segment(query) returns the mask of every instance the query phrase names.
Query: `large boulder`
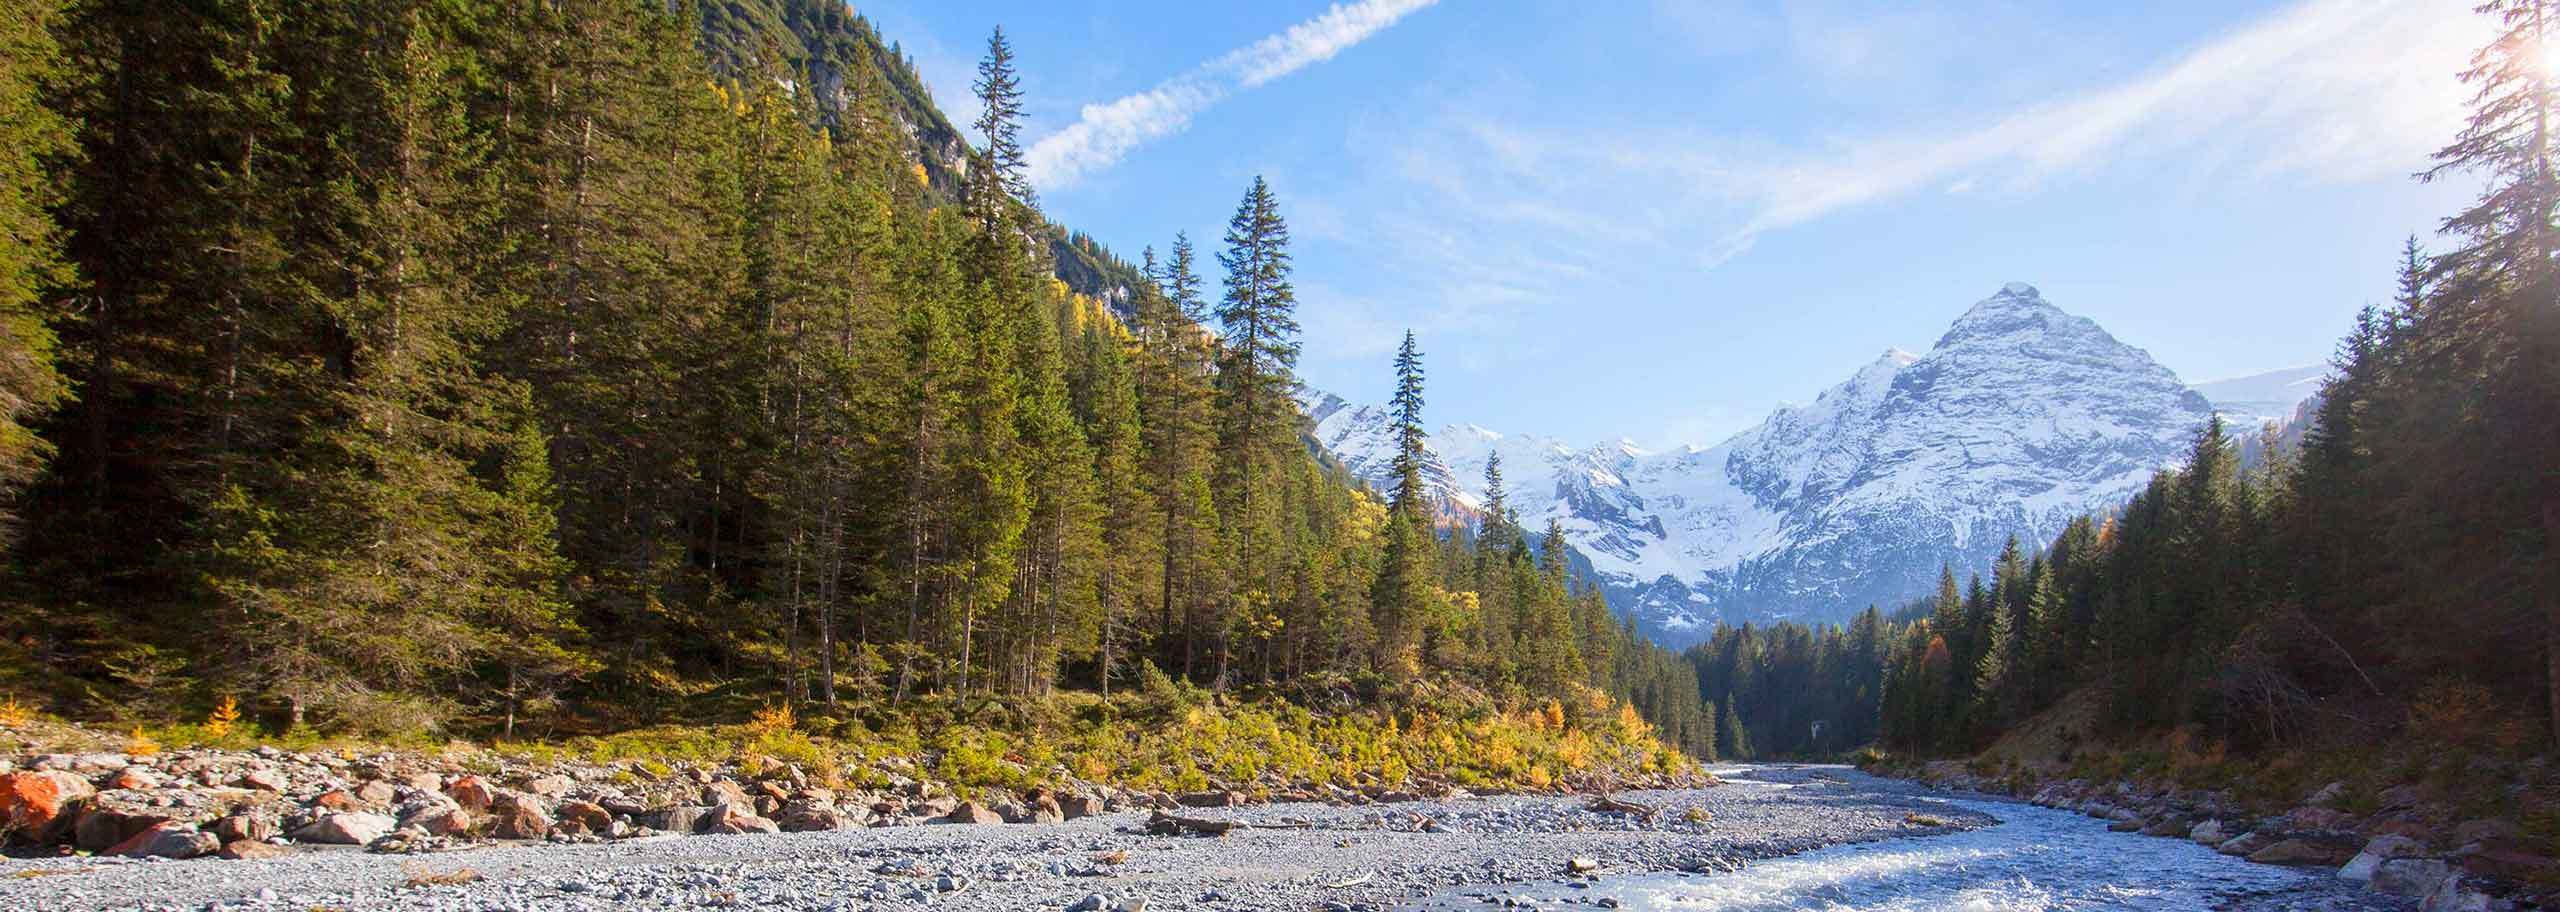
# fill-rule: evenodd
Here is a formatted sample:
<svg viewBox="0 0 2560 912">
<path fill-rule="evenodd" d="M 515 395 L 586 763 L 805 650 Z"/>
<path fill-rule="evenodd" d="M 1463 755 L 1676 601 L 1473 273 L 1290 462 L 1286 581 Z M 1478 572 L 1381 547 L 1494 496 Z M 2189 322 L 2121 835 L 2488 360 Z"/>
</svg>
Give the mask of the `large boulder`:
<svg viewBox="0 0 2560 912">
<path fill-rule="evenodd" d="M 568 800 L 560 803 L 555 812 L 555 817 L 561 824 L 574 824 L 587 832 L 598 835 L 611 834 L 614 820 L 613 815 L 598 803 L 580 800 Z"/>
<path fill-rule="evenodd" d="M 0 840 L 17 839 L 38 843 L 54 843 L 69 827 L 78 803 L 96 793 L 86 778 L 64 770 L 36 770 L 0 774 Z"/>
<path fill-rule="evenodd" d="M 2372 882 L 2378 868 L 2386 861 L 2416 856 L 2423 853 L 2425 847 L 2416 840 L 2396 835 L 2382 835 L 2369 840 L 2360 852 L 2339 869 L 2337 876 L 2342 879 L 2359 883 Z"/>
<path fill-rule="evenodd" d="M 469 835 L 475 824 L 472 815 L 453 802 L 435 802 L 421 805 L 413 809 L 400 819 L 398 828 L 419 830 L 433 836 L 452 838 Z"/>
<path fill-rule="evenodd" d="M 265 814 L 250 812 L 246 813 L 234 813 L 214 820 L 204 825 L 203 829 L 217 837 L 225 845 L 238 841 L 265 842 L 275 836 L 278 828 L 274 817 Z"/>
<path fill-rule="evenodd" d="M 2371 890 L 2395 895 L 2422 899 L 2434 893 L 2455 873 L 2451 865 L 2440 859 L 2428 858 L 2396 858 L 2379 863 L 2368 882 Z"/>
<path fill-rule="evenodd" d="M 1033 792 L 1025 798 L 1022 816 L 1019 822 L 1030 823 L 1054 823 L 1063 822 L 1065 818 L 1061 805 L 1053 793 L 1044 789 Z"/>
<path fill-rule="evenodd" d="M 700 804 L 707 806 L 718 806 L 726 804 L 734 804 L 744 806 L 752 806 L 753 802 L 746 790 L 736 782 L 725 779 L 718 779 L 704 785 L 700 791 Z"/>
<path fill-rule="evenodd" d="M 539 797 L 519 792 L 500 790 L 486 810 L 488 835 L 498 839 L 539 840 L 548 837 L 552 830 L 552 816 L 550 810 Z"/>
<path fill-rule="evenodd" d="M 2247 855 L 2249 861 L 2265 864 L 2326 867 L 2341 865 L 2354 855 L 2355 851 L 2351 846 L 2325 839 L 2296 837 L 2280 840 Z"/>
<path fill-rule="evenodd" d="M 547 798 L 556 798 L 566 795 L 574 783 L 566 777 L 558 775 L 546 775 L 529 778 L 523 783 L 522 790 L 531 794 Z"/>
<path fill-rule="evenodd" d="M 745 804 L 723 804 L 714 806 L 698 823 L 699 832 L 706 834 L 779 833 L 779 827 L 774 821 L 753 813 Z"/>
<path fill-rule="evenodd" d="M 678 833 L 692 833 L 698 831 L 700 821 L 711 811 L 711 807 L 695 805 L 677 805 L 650 812 L 641 819 L 642 823 L 656 830 Z"/>
<path fill-rule="evenodd" d="M 455 779 L 444 791 L 465 811 L 485 812 L 494 801 L 498 790 L 480 776 L 466 775 Z"/>
<path fill-rule="evenodd" d="M 384 815 L 361 811 L 324 813 L 311 823 L 294 831 L 290 836 L 296 841 L 308 843 L 350 845 L 365 845 L 395 829 L 395 820 Z"/>
<path fill-rule="evenodd" d="M 1071 820 L 1105 813 L 1107 804 L 1104 799 L 1087 794 L 1072 794 L 1059 797 L 1058 804 L 1063 818 Z"/>
<path fill-rule="evenodd" d="M 140 832 L 108 849 L 105 854 L 126 857 L 154 857 L 180 859 L 199 857 L 217 852 L 222 845 L 218 838 L 192 825 L 174 822 L 163 822 Z"/>
<path fill-rule="evenodd" d="M 1000 824 L 1004 822 L 1003 817 L 993 810 L 976 802 L 963 802 L 948 814 L 938 819 L 938 822 L 960 824 Z"/>
<path fill-rule="evenodd" d="M 77 848 L 92 852 L 105 852 L 147 830 L 174 821 L 192 826 L 208 818 L 211 813 L 205 808 L 179 805 L 164 796 L 125 790 L 100 792 L 85 801 L 71 827 L 71 842 Z"/>
<path fill-rule="evenodd" d="M 796 802 L 785 808 L 776 822 L 782 832 L 805 832 L 828 831 L 848 828 L 849 824 L 845 816 L 831 806 L 809 802 Z"/>
<path fill-rule="evenodd" d="M 285 857 L 292 854 L 292 849 L 261 841 L 245 840 L 237 840 L 224 843 L 218 853 L 221 858 L 237 860 L 261 860 Z"/>
<path fill-rule="evenodd" d="M 2195 825 L 2189 832 L 2188 837 L 2199 844 L 2209 846 L 2217 846 L 2234 835 L 2227 832 L 2221 820 L 2213 819 Z"/>
</svg>

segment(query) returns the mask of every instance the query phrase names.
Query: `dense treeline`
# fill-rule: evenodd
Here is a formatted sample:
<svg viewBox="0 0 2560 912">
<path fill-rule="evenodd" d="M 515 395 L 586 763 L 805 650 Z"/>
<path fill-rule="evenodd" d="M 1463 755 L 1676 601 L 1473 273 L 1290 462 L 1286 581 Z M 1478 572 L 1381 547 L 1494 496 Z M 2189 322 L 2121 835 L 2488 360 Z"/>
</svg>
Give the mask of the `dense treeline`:
<svg viewBox="0 0 2560 912">
<path fill-rule="evenodd" d="M 975 82 L 983 110 L 953 191 L 935 187 L 901 57 L 867 32 L 793 53 L 738 53 L 739 28 L 701 29 L 703 10 L 651 0 L 203 0 L 42 0 L 1 26 L 0 468 L 15 529 L 0 636 L 0 687 L 75 715 L 171 716 L 232 696 L 278 723 L 383 730 L 623 725 L 793 700 L 834 709 L 1110 688 L 1156 671 L 1219 689 L 1372 698 L 1424 680 L 1591 718 L 1626 700 L 1702 751 L 1707 723 L 1688 667 L 1634 636 L 1498 511 L 1481 537 L 1436 529 L 1402 493 L 1387 507 L 1310 453 L 1293 396 L 1298 339 L 1287 227 L 1275 191 L 1255 180 L 1208 266 L 1181 236 L 1121 302 L 1080 295 L 1054 277 L 1058 244 L 1023 180 L 1020 77 L 999 31 Z M 1420 357 L 1407 346 L 1408 413 L 1419 422 Z M 1124 266 L 1077 236 L 1064 247 L 1111 273 Z"/>
<path fill-rule="evenodd" d="M 2500 0 L 2481 7 L 2500 30 L 2461 78 L 2476 89 L 2469 124 L 2420 177 L 2477 176 L 2486 185 L 2477 203 L 2441 224 L 2452 249 L 2429 257 L 2413 237 L 2401 255 L 2399 291 L 2388 306 L 2366 308 L 2341 346 L 2303 442 L 2246 466 L 2219 419 L 2200 431 L 2185 467 L 2162 474 L 2114 516 L 2077 520 L 2046 548 L 2029 555 L 2013 541 L 1993 566 L 1960 588 L 1952 570 L 1895 647 L 1881 709 L 1884 742 L 1922 751 L 1969 751 L 2075 690 L 2092 695 L 2099 732 L 2122 735 L 2182 728 L 2243 750 L 2303 742 L 2365 743 L 2414 723 L 2510 751 L 2544 746 L 2560 719 L 2560 405 L 2560 162 L 2547 141 L 2556 94 L 2542 56 L 2560 5 L 2544 0 Z"/>
</svg>

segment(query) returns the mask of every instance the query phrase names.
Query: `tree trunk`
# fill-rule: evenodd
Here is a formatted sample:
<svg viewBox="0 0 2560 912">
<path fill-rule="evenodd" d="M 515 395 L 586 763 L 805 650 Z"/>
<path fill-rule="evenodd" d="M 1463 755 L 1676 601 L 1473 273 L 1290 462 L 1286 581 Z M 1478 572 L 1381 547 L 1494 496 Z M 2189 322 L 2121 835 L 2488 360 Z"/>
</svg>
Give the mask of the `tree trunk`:
<svg viewBox="0 0 2560 912">
<path fill-rule="evenodd" d="M 2551 729 L 2556 746 L 2560 746 L 2560 492 L 2553 492 L 2543 497 L 2542 518 L 2545 535 L 2544 579 L 2541 587 L 2547 615 L 2547 682 Z"/>
</svg>

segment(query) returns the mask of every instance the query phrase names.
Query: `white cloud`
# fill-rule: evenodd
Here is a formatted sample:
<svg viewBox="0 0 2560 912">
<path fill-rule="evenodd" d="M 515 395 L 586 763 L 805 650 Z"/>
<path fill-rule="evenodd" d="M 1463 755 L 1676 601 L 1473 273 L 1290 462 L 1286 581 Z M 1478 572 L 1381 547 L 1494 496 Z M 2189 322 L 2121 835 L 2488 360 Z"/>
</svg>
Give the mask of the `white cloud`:
<svg viewBox="0 0 2560 912">
<path fill-rule="evenodd" d="M 1686 238 L 1693 261 L 1705 268 L 1748 250 L 1759 236 L 1923 189 L 1958 194 L 2020 192 L 2120 165 L 2163 162 L 2236 171 L 2223 177 L 2339 182 L 2403 176 L 2422 167 L 2437 144 L 2457 130 L 2467 92 L 2453 77 L 2488 31 L 2467 0 L 2309 0 L 2217 37 L 2137 77 L 2006 113 L 1942 112 L 1926 121 L 1959 126 L 1865 132 L 1831 140 L 1789 145 L 1686 126 L 1630 129 L 1622 125 L 1541 124 L 1464 109 L 1420 125 L 1394 124 L 1390 163 L 1436 211 L 1463 224 L 1501 223 L 1538 233 L 1546 240 L 1590 238 Z M 1600 247 L 1599 256 L 1623 258 L 1626 251 Z"/>
<path fill-rule="evenodd" d="M 1192 117 L 1237 91 L 1258 87 L 1310 65 L 1327 60 L 1438 0 L 1360 0 L 1332 5 L 1325 13 L 1203 64 L 1145 91 L 1109 102 L 1083 106 L 1077 122 L 1036 142 L 1027 154 L 1031 180 L 1042 190 L 1068 186 L 1089 173 L 1110 167 L 1139 145 L 1186 129 Z"/>
</svg>

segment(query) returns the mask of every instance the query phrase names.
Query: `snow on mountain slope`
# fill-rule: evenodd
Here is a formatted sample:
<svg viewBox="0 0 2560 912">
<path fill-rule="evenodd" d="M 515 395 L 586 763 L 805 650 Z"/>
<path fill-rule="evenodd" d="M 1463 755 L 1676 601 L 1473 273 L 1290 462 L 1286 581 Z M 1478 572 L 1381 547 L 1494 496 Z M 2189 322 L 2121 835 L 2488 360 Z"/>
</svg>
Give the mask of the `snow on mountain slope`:
<svg viewBox="0 0 2560 912">
<path fill-rule="evenodd" d="M 2241 428 L 2253 428 L 2265 423 L 2290 424 L 2301 403 L 2318 394 L 2332 370 L 2327 364 L 2318 364 L 2290 368 L 2196 384 L 2192 388 L 2207 399 L 2228 421 Z"/>
<path fill-rule="evenodd" d="M 1432 435 L 1426 469 L 1434 495 L 1471 513 L 1484 507 L 1483 469 L 1490 454 L 1500 452 L 1511 506 L 1532 531 L 1556 520 L 1618 605 L 1658 638 L 1677 645 L 1696 640 L 1717 620 L 1836 619 L 1872 603 L 1889 607 L 1933 587 L 1941 563 L 1976 566 L 1991 559 L 2010 535 L 2041 544 L 2076 514 L 2115 507 L 2144 485 L 2153 471 L 2178 463 L 2211 406 L 2145 353 L 2114 339 L 2092 321 L 2055 309 L 2031 286 L 2012 284 L 1968 310 L 1925 355 L 1891 349 L 1806 405 L 1779 408 L 1764 422 L 1713 447 L 1650 453 L 1625 442 L 1580 449 L 1552 439 L 1453 424 Z M 1394 441 L 1384 413 L 1310 393 L 1317 439 L 1374 486 L 1386 488 Z"/>
</svg>

